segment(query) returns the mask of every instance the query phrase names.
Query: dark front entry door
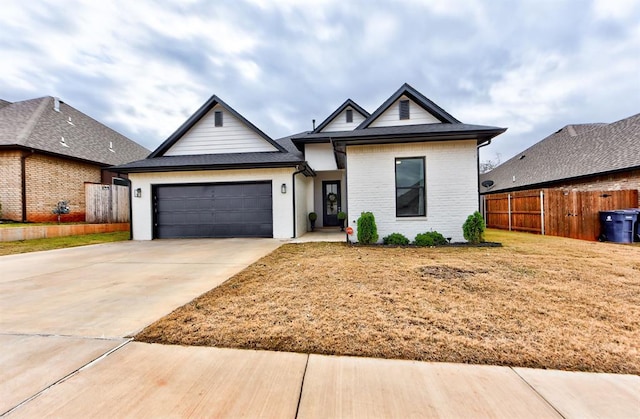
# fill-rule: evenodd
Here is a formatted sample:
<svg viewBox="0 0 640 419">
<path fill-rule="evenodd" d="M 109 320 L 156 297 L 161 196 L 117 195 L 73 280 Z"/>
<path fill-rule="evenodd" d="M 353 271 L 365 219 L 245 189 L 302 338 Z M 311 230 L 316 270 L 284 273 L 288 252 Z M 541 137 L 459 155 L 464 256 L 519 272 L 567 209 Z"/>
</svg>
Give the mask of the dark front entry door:
<svg viewBox="0 0 640 419">
<path fill-rule="evenodd" d="M 341 212 L 341 204 L 340 181 L 322 181 L 323 201 L 323 226 L 338 226 L 339 223 L 337 215 L 340 210 Z"/>
</svg>

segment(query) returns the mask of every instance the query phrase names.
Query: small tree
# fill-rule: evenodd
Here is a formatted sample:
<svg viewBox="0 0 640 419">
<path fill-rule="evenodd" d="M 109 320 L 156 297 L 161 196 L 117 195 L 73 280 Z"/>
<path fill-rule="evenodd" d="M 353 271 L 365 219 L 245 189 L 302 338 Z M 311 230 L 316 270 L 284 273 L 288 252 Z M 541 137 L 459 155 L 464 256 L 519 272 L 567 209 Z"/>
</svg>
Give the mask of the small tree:
<svg viewBox="0 0 640 419">
<path fill-rule="evenodd" d="M 57 215 L 57 220 L 59 224 L 61 220 L 61 215 L 70 213 L 70 209 L 67 201 L 59 201 L 56 206 L 52 211 L 52 213 Z"/>
<path fill-rule="evenodd" d="M 360 216 L 357 221 L 357 237 L 359 242 L 365 244 L 369 244 L 376 243 L 378 239 L 377 227 L 375 222 L 375 218 L 372 212 L 362 212 Z"/>
<path fill-rule="evenodd" d="M 463 235 L 466 240 L 472 244 L 476 244 L 484 242 L 484 231 L 486 226 L 483 218 L 480 212 L 476 211 L 471 215 L 467 218 L 462 227 L 463 231 Z"/>
<path fill-rule="evenodd" d="M 488 172 L 500 165 L 501 161 L 501 154 L 497 152 L 494 159 L 489 159 L 481 161 L 479 166 L 479 170 L 480 174 L 483 174 Z"/>
</svg>

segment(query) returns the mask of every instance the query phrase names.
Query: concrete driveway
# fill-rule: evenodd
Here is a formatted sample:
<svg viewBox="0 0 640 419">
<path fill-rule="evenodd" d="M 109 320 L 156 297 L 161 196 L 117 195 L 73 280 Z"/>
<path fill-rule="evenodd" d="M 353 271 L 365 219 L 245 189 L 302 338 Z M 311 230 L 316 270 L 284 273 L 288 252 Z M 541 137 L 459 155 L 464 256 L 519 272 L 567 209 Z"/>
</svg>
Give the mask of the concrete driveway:
<svg viewBox="0 0 640 419">
<path fill-rule="evenodd" d="M 133 335 L 149 324 L 199 295 L 213 288 L 258 259 L 280 246 L 282 241 L 270 239 L 204 239 L 190 240 L 130 241 L 0 257 L 0 366 L 0 415 L 64 377 L 127 342 L 126 337 Z"/>
</svg>

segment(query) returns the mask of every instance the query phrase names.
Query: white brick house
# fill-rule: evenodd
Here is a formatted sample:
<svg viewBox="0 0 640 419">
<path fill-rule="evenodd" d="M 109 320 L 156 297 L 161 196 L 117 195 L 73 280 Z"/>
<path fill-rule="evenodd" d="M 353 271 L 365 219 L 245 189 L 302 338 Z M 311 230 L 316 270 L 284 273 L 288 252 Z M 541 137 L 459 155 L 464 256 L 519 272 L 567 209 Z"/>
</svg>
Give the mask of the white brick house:
<svg viewBox="0 0 640 419">
<path fill-rule="evenodd" d="M 362 212 L 369 211 L 375 215 L 380 238 L 394 232 L 402 233 L 410 239 L 425 231 L 437 231 L 455 241 L 463 241 L 461 226 L 467 216 L 478 209 L 478 148 L 503 132 L 504 128 L 463 124 L 406 83 L 371 115 L 351 100 L 346 101 L 311 132 L 273 140 L 214 95 L 147 159 L 116 167 L 111 170 L 129 174 L 134 194 L 132 203 L 134 239 L 181 237 L 264 237 L 287 238 L 300 236 L 308 231 L 307 214 L 314 212 L 318 214 L 317 227 L 338 226 L 337 213 L 347 212 L 347 224 L 356 229 L 356 221 Z"/>
</svg>

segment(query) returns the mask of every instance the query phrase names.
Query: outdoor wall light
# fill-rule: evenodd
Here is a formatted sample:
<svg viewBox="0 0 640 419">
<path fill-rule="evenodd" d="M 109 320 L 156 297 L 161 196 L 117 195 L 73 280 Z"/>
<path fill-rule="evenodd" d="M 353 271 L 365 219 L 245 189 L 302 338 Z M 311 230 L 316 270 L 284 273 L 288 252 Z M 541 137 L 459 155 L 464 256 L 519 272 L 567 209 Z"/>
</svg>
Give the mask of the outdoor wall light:
<svg viewBox="0 0 640 419">
<path fill-rule="evenodd" d="M 141 188 L 137 188 L 136 190 L 135 188 L 134 195 L 135 197 L 140 198 L 142 194 Z"/>
<path fill-rule="evenodd" d="M 282 194 L 286 194 L 287 188 L 287 187 L 285 183 L 284 182 L 281 186 L 281 192 Z"/>
</svg>

